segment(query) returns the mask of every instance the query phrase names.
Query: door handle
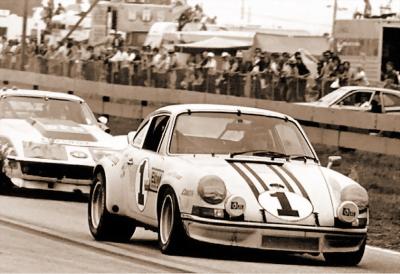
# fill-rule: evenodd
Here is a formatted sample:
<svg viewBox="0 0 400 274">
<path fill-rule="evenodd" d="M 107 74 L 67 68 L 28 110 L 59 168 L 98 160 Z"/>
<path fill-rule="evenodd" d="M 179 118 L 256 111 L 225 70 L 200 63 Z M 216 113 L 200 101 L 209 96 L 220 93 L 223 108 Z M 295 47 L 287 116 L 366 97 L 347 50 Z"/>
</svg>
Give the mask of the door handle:
<svg viewBox="0 0 400 274">
<path fill-rule="evenodd" d="M 128 165 L 133 165 L 134 163 L 132 158 L 130 158 L 127 162 Z"/>
</svg>

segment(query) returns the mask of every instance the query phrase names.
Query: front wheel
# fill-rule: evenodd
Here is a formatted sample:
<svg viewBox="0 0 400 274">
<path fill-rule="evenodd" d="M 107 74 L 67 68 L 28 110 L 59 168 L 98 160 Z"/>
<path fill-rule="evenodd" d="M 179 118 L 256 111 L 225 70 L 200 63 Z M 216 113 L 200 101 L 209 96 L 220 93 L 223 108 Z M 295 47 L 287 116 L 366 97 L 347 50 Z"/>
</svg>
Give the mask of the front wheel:
<svg viewBox="0 0 400 274">
<path fill-rule="evenodd" d="M 126 242 L 130 240 L 136 228 L 134 221 L 129 218 L 109 213 L 106 207 L 105 179 L 102 172 L 98 172 L 92 185 L 89 196 L 88 211 L 88 220 L 90 232 L 96 240 L 103 241 L 107 241 Z"/>
<path fill-rule="evenodd" d="M 358 265 L 360 262 L 364 254 L 366 244 L 366 240 L 364 240 L 358 251 L 353 252 L 333 253 L 324 253 L 323 255 L 325 259 L 326 262 L 330 265 L 352 266 Z"/>
<path fill-rule="evenodd" d="M 159 216 L 158 243 L 163 254 L 175 254 L 181 252 L 189 240 L 185 231 L 181 218 L 178 204 L 177 199 L 172 189 L 168 189 L 165 193 L 162 198 L 161 208 Z"/>
</svg>

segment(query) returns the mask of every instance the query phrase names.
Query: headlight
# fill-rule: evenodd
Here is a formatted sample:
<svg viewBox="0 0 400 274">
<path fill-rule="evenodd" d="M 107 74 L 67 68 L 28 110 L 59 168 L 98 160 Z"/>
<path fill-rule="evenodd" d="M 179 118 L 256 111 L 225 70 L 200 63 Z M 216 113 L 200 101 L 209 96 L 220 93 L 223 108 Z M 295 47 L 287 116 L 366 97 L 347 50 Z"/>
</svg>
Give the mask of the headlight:
<svg viewBox="0 0 400 274">
<path fill-rule="evenodd" d="M 356 204 L 359 208 L 359 209 L 363 209 L 368 207 L 369 200 L 367 191 L 362 187 L 358 185 L 351 185 L 346 187 L 342 190 L 341 197 L 341 201 L 343 202 L 350 201 Z"/>
<path fill-rule="evenodd" d="M 68 158 L 67 153 L 64 146 L 59 144 L 47 144 L 43 143 L 31 142 L 24 141 L 23 144 L 23 152 L 25 157 L 34 158 L 46 159 L 59 160 L 67 160 Z"/>
<path fill-rule="evenodd" d="M 224 183 L 220 178 L 216 176 L 210 175 L 211 176 L 206 176 L 201 179 L 198 185 L 198 193 L 202 199 L 206 202 L 210 204 L 218 204 L 222 202 L 225 198 L 226 196 L 226 187 Z"/>
<path fill-rule="evenodd" d="M 8 138 L 4 137 L 0 137 L 0 160 L 4 160 L 2 159 L 9 155 L 14 156 L 16 156 L 16 153 L 15 148 L 12 143 Z"/>
</svg>

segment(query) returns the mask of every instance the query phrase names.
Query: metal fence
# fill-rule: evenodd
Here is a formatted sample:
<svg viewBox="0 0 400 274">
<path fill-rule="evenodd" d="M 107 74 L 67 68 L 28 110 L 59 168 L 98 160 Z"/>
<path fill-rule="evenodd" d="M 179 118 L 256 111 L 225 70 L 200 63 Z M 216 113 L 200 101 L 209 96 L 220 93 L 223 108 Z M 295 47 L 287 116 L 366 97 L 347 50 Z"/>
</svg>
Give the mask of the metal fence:
<svg viewBox="0 0 400 274">
<path fill-rule="evenodd" d="M 166 71 L 160 71 L 142 61 L 132 62 L 106 62 L 102 60 L 63 60 L 47 58 L 41 55 L 27 56 L 26 71 L 59 76 L 125 85 L 175 89 L 212 93 L 254 98 L 292 102 L 308 101 L 310 97 L 318 98 L 332 91 L 331 85 L 334 79 L 322 79 L 316 80 L 309 78 L 293 77 L 282 75 L 277 75 L 270 71 L 259 73 L 250 72 L 246 73 L 215 71 L 211 72 L 201 68 L 176 68 Z M 0 61 L 0 67 L 8 69 L 20 69 L 20 57 L 6 54 Z"/>
</svg>

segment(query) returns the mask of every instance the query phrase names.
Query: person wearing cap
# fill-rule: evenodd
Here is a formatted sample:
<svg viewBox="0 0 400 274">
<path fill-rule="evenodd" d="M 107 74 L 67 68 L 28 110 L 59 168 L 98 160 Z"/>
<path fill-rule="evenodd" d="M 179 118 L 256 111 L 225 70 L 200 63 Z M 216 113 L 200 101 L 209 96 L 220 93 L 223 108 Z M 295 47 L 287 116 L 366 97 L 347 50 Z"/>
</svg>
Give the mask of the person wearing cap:
<svg viewBox="0 0 400 274">
<path fill-rule="evenodd" d="M 215 85 L 216 75 L 217 63 L 215 58 L 215 54 L 212 52 L 208 52 L 207 55 L 207 61 L 203 67 L 205 75 L 207 76 L 206 79 L 206 92 L 214 93 L 215 91 Z"/>
<path fill-rule="evenodd" d="M 252 90 L 251 95 L 255 97 L 256 98 L 265 98 L 264 94 L 262 94 L 262 90 L 265 89 L 265 76 L 264 74 L 268 66 L 267 62 L 265 60 L 265 54 L 261 52 L 261 49 L 259 49 L 254 57 L 251 69 L 252 79 L 251 92 Z"/>
<path fill-rule="evenodd" d="M 166 61 L 167 77 L 167 86 L 170 88 L 176 88 L 176 80 L 177 76 L 176 73 L 176 69 L 178 65 L 177 57 L 175 53 L 174 49 L 169 49 L 166 58 L 165 63 Z"/>
<path fill-rule="evenodd" d="M 298 71 L 298 78 L 297 101 L 305 102 L 305 92 L 307 84 L 307 80 L 310 75 L 310 71 L 304 63 L 300 52 L 296 52 L 294 56 L 295 60 L 296 60 L 296 64 Z"/>
<path fill-rule="evenodd" d="M 222 60 L 221 65 L 221 70 L 222 72 L 216 81 L 217 83 L 217 87 L 220 92 L 220 94 L 227 94 L 228 92 L 229 70 L 230 71 L 232 63 L 231 62 L 230 54 L 227 52 L 222 52 L 221 56 Z"/>
<path fill-rule="evenodd" d="M 286 100 L 284 101 L 291 102 L 295 101 L 296 97 L 297 89 L 297 84 L 298 74 L 297 63 L 294 57 L 291 57 L 285 64 L 282 70 L 283 75 L 285 80 L 285 89 L 280 90 L 282 91 L 281 98 L 282 98 Z"/>
<path fill-rule="evenodd" d="M 244 56 L 242 51 L 237 51 L 234 62 L 231 67 L 231 80 L 232 78 L 231 94 L 237 96 L 243 96 L 244 92 L 245 76 L 248 72 L 248 68 L 245 63 L 243 59 Z"/>
</svg>

